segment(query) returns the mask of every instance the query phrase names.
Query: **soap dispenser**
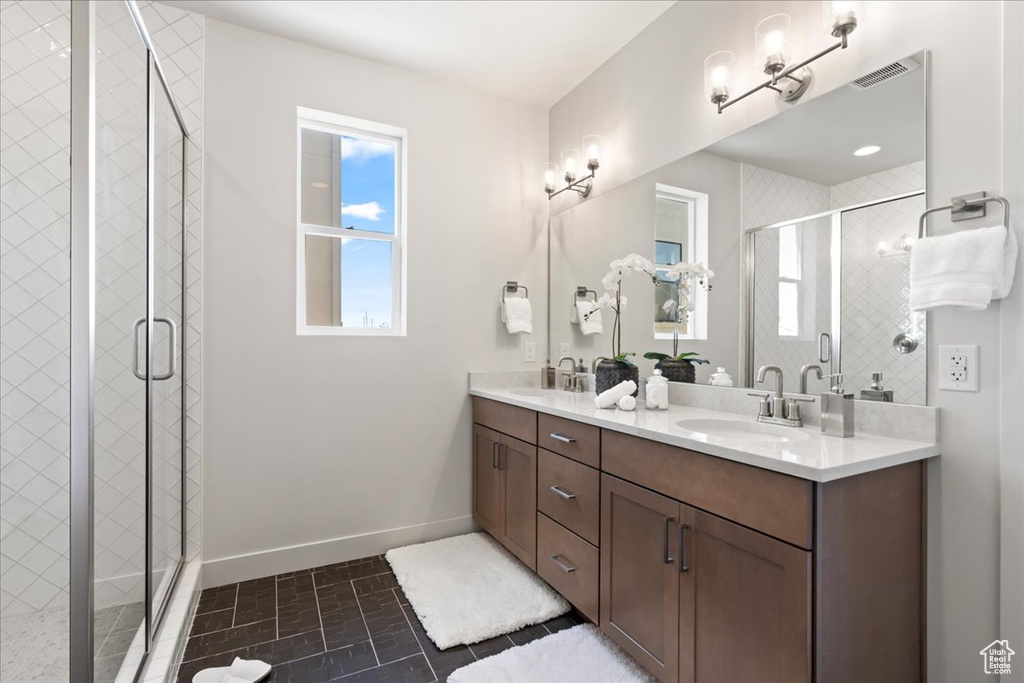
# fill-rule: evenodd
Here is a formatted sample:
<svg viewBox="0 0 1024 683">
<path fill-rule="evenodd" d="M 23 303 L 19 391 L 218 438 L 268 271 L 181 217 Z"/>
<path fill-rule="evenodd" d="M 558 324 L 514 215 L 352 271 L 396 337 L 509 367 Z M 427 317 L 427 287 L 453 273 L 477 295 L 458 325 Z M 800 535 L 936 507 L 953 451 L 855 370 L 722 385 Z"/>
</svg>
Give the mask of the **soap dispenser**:
<svg viewBox="0 0 1024 683">
<path fill-rule="evenodd" d="M 830 378 L 831 389 L 821 395 L 821 408 L 820 423 L 822 433 L 829 436 L 850 437 L 854 436 L 854 398 L 852 393 L 846 393 L 843 384 L 843 374 L 832 374 Z"/>
<path fill-rule="evenodd" d="M 668 379 L 663 376 L 661 369 L 654 369 L 651 377 L 647 379 L 646 386 L 645 404 L 647 409 L 652 410 L 667 410 L 669 405 L 668 396 Z"/>
<path fill-rule="evenodd" d="M 863 400 L 869 400 L 885 402 L 893 402 L 893 391 L 884 389 L 882 382 L 883 376 L 883 372 L 872 372 L 872 383 L 869 389 L 862 389 L 860 397 Z"/>
</svg>

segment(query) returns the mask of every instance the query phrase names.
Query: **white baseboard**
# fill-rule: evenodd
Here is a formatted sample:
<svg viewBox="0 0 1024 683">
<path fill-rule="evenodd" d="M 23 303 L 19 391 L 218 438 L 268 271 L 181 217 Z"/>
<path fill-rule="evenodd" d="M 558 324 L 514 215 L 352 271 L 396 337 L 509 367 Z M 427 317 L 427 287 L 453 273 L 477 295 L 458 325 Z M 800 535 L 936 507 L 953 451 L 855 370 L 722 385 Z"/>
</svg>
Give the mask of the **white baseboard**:
<svg viewBox="0 0 1024 683">
<path fill-rule="evenodd" d="M 422 524 L 355 535 L 306 544 L 275 549 L 249 554 L 205 560 L 202 573 L 203 587 L 206 588 L 381 554 L 395 547 L 430 541 L 471 532 L 477 529 L 469 515 Z"/>
</svg>

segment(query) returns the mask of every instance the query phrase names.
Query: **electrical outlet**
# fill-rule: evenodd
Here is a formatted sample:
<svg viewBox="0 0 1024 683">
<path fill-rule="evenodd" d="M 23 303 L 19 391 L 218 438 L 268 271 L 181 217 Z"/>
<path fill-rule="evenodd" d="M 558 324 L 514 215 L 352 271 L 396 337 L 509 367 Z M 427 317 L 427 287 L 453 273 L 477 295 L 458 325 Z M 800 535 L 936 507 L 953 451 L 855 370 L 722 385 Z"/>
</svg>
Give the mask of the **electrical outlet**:
<svg viewBox="0 0 1024 683">
<path fill-rule="evenodd" d="M 939 388 L 942 390 L 979 392 L 979 346 L 973 345 L 971 346 L 939 346 L 939 353 L 940 366 L 939 371 Z"/>
<path fill-rule="evenodd" d="M 559 358 L 565 357 L 565 356 L 569 355 L 569 342 L 561 342 L 559 345 Z"/>
<path fill-rule="evenodd" d="M 524 362 L 535 362 L 536 356 L 536 342 L 526 342 L 524 345 Z"/>
</svg>

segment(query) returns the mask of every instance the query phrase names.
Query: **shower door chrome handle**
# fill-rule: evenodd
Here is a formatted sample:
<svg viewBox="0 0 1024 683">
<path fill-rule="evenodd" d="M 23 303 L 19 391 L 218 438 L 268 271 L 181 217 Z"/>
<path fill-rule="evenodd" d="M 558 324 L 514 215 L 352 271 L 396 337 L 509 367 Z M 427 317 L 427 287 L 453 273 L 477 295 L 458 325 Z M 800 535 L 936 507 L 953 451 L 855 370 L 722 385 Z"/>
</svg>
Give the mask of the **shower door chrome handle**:
<svg viewBox="0 0 1024 683">
<path fill-rule="evenodd" d="M 819 347 L 819 362 L 824 363 L 830 363 L 832 355 L 831 350 L 832 345 L 831 334 L 824 332 L 819 335 L 818 341 Z"/>
<path fill-rule="evenodd" d="M 154 323 L 158 322 L 167 324 L 170 330 L 170 336 L 168 356 L 168 371 L 163 374 L 153 376 L 154 381 L 161 381 L 171 379 L 176 373 L 177 339 L 177 330 L 176 325 L 172 319 L 168 318 L 154 318 Z"/>
<path fill-rule="evenodd" d="M 138 333 L 141 326 L 145 323 L 146 319 L 144 317 L 136 320 L 133 329 L 133 359 L 132 364 L 133 374 L 139 379 L 145 381 L 147 378 L 144 372 L 140 372 L 138 368 L 139 352 L 139 337 Z"/>
</svg>

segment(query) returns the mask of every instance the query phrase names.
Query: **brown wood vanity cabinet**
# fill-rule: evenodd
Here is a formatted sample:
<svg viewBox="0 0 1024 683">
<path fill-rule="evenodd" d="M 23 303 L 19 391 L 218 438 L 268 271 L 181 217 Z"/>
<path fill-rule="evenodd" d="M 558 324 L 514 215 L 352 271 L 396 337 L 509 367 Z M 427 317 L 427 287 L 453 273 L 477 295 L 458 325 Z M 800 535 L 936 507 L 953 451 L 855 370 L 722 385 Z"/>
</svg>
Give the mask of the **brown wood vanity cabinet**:
<svg viewBox="0 0 1024 683">
<path fill-rule="evenodd" d="M 525 564 L 536 571 L 537 450 L 536 443 L 536 412 L 474 397 L 473 458 L 473 516 L 475 521 Z"/>
<path fill-rule="evenodd" d="M 656 677 L 667 683 L 903 683 L 924 681 L 924 462 L 913 462 L 825 483 L 821 483 L 474 397 L 474 518 Z"/>
</svg>

